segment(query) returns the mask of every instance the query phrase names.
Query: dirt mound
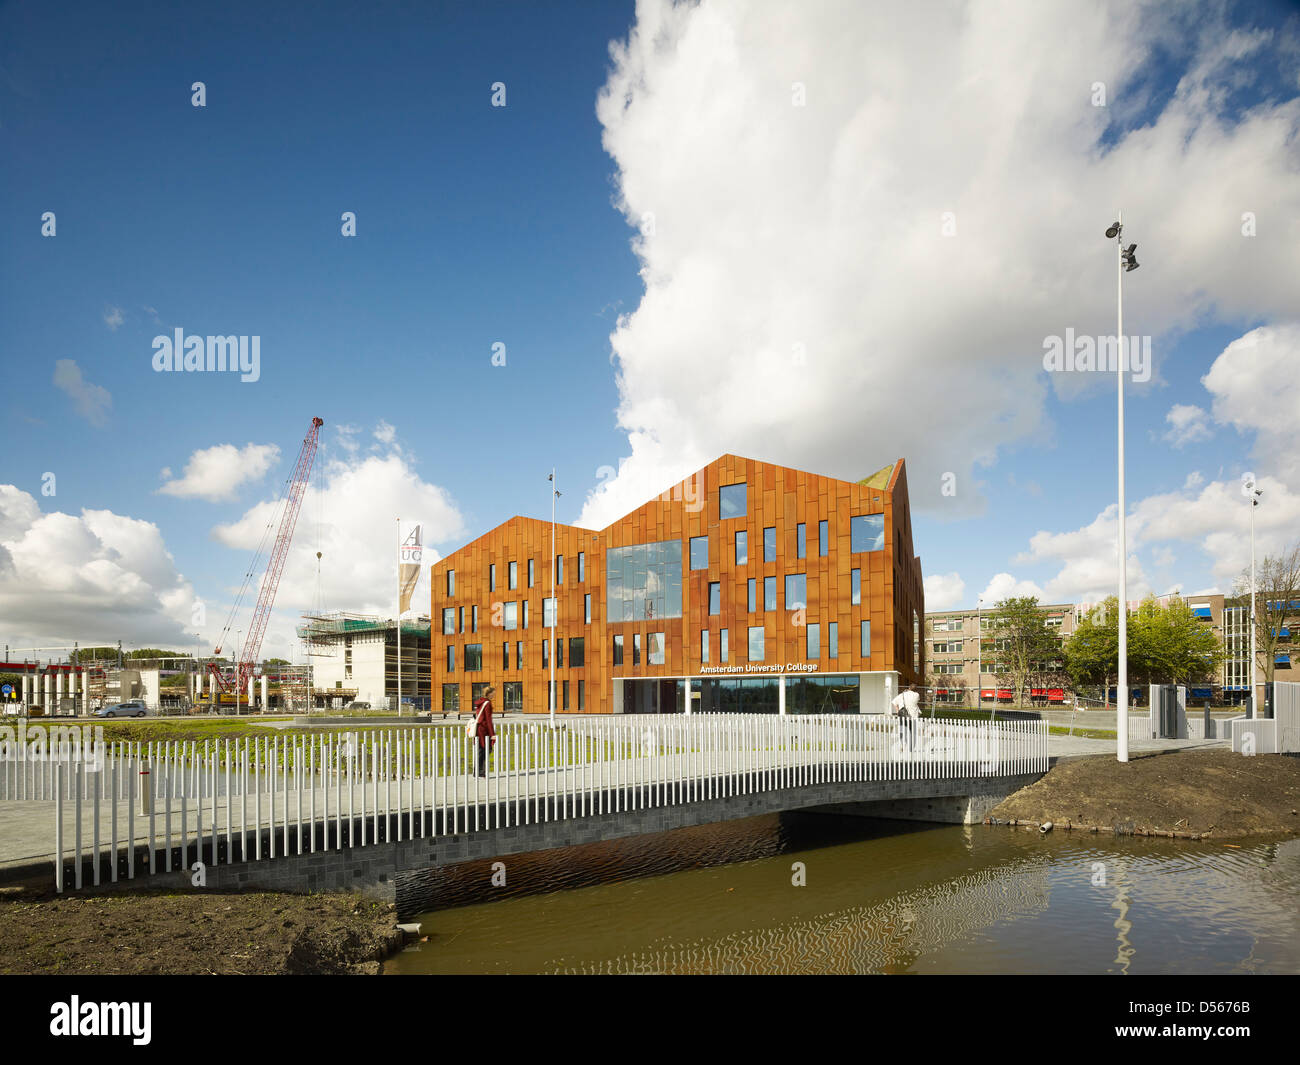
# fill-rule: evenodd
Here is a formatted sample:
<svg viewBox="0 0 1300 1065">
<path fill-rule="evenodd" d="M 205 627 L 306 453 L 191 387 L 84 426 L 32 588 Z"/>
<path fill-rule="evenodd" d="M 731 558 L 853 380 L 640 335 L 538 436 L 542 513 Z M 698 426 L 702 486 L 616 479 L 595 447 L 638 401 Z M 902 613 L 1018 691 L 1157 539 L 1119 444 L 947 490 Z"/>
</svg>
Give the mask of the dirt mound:
<svg viewBox="0 0 1300 1065">
<path fill-rule="evenodd" d="M 1300 832 L 1300 758 L 1282 755 L 1243 756 L 1224 750 L 1161 752 L 1134 757 L 1125 765 L 1112 756 L 1102 755 L 1061 762 L 1044 777 L 1006 799 L 991 812 L 993 820 L 1052 821 L 1056 826 L 1126 832 L 1189 835 L 1208 834 L 1212 838 Z"/>
<path fill-rule="evenodd" d="M 349 895 L 295 895 L 271 893 L 222 894 L 198 892 L 163 894 L 125 894 L 91 897 L 13 898 L 0 902 L 0 973 L 129 974 L 333 974 L 378 973 L 381 961 L 401 944 L 394 907 Z"/>
</svg>

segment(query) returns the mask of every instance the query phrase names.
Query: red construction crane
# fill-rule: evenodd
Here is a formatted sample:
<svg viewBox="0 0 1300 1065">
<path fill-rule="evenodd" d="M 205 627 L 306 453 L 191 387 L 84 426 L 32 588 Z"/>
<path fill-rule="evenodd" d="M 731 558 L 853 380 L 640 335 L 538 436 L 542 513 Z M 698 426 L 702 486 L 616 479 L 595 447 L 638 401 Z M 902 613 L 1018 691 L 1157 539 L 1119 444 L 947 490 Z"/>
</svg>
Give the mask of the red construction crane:
<svg viewBox="0 0 1300 1065">
<path fill-rule="evenodd" d="M 324 424 L 321 418 L 315 417 L 304 440 L 293 472 L 287 484 L 283 499 L 284 507 L 268 564 L 261 583 L 258 600 L 238 662 L 233 680 L 227 680 L 216 662 L 209 662 L 208 671 L 223 692 L 234 690 L 237 698 L 246 688 L 259 657 L 262 640 L 270 615 L 318 445 L 319 428 Z M 222 633 L 222 643 L 227 639 L 231 625 L 244 593 L 242 588 Z M 218 657 L 222 650 L 220 644 L 213 649 Z M 262 552 L 260 546 L 253 567 Z M 246 575 L 245 588 L 250 580 Z"/>
</svg>

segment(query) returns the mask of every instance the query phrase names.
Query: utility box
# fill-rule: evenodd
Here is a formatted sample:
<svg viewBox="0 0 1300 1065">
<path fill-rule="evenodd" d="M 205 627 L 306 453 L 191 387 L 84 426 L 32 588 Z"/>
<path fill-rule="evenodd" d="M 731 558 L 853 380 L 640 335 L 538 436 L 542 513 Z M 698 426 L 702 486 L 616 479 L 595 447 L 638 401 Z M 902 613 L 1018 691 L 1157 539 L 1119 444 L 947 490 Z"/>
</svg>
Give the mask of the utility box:
<svg viewBox="0 0 1300 1065">
<path fill-rule="evenodd" d="M 1189 737 L 1186 715 L 1186 704 L 1187 688 L 1179 685 L 1154 685 L 1150 685 L 1150 719 L 1153 738 L 1176 739 L 1184 739 Z"/>
</svg>

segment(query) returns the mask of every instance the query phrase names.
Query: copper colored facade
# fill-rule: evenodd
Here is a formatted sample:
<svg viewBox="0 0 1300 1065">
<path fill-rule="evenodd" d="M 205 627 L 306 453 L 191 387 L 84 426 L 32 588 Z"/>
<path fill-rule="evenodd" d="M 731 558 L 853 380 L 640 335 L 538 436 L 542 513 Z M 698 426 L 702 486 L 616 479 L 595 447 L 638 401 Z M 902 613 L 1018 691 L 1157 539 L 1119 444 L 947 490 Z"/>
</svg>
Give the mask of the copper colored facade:
<svg viewBox="0 0 1300 1065">
<path fill-rule="evenodd" d="M 551 523 L 516 516 L 431 566 L 432 701 L 434 710 L 468 709 L 482 685 L 494 685 L 497 710 L 545 713 L 554 635 L 563 648 L 555 666 L 557 713 L 744 709 L 793 712 L 827 709 L 880 712 L 886 695 L 924 679 L 922 624 L 924 605 L 920 560 L 914 552 L 904 462 L 900 460 L 863 483 L 852 483 L 727 454 L 602 530 L 556 524 L 554 554 L 561 557 L 554 631 L 545 627 L 544 600 L 551 595 Z M 838 644 L 831 657 L 831 624 Z"/>
</svg>

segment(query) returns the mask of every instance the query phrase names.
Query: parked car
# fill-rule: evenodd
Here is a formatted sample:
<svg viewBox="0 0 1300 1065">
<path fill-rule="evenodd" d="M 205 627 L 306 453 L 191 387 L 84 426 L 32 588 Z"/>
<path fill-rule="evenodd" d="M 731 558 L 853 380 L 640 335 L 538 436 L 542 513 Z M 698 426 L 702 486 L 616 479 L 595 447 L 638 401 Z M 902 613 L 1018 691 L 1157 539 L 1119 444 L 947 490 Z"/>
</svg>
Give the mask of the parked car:
<svg viewBox="0 0 1300 1065">
<path fill-rule="evenodd" d="M 356 701 L 354 700 L 347 705 L 346 709 L 353 709 L 368 710 L 372 708 L 370 703 L 367 701 Z"/>
<path fill-rule="evenodd" d="M 92 716 L 104 718 L 129 717 L 144 717 L 148 714 L 146 704 L 141 700 L 130 700 L 122 703 L 107 705 L 95 710 Z"/>
</svg>

